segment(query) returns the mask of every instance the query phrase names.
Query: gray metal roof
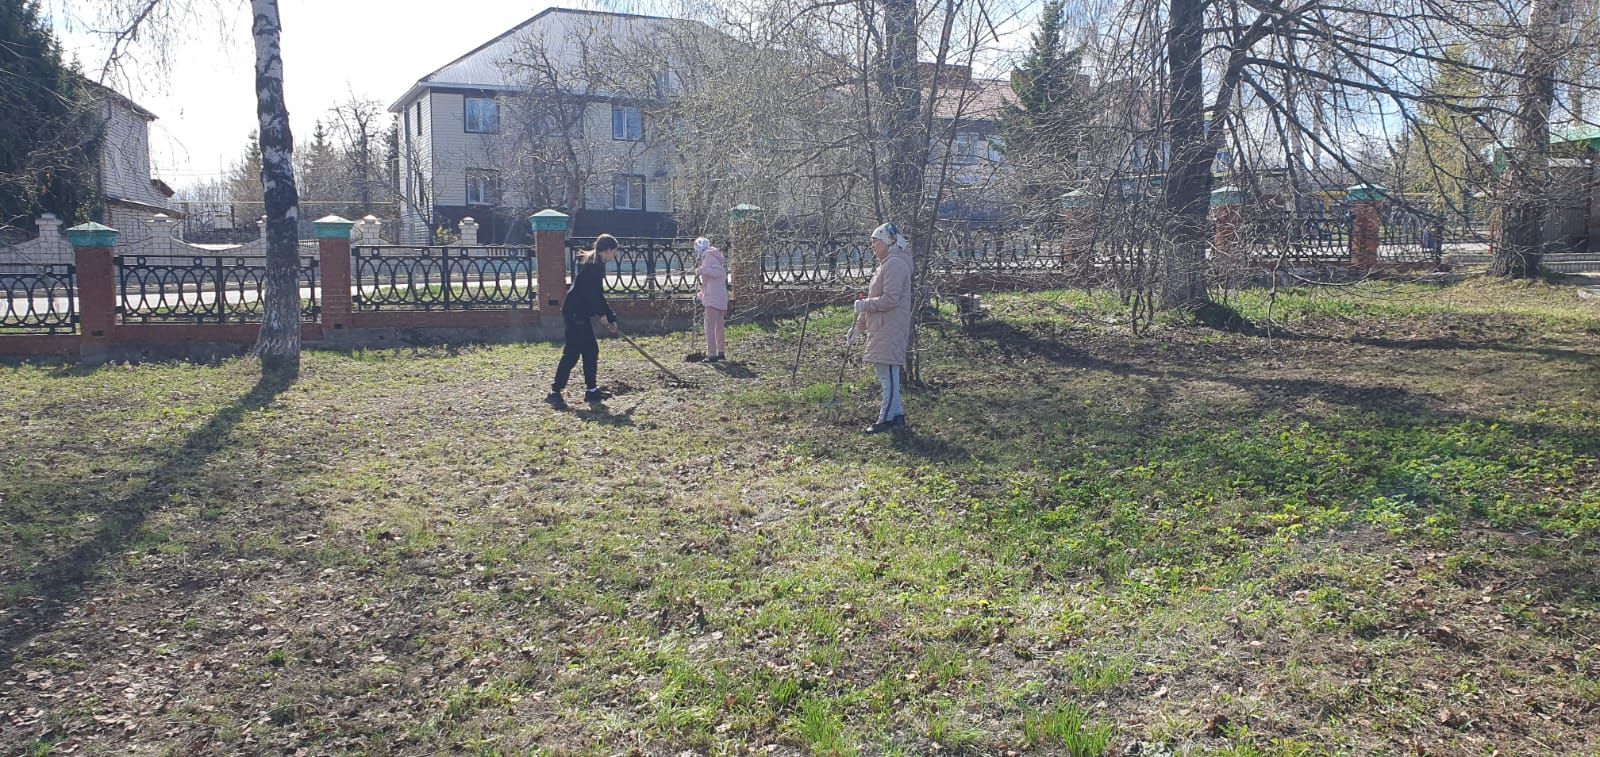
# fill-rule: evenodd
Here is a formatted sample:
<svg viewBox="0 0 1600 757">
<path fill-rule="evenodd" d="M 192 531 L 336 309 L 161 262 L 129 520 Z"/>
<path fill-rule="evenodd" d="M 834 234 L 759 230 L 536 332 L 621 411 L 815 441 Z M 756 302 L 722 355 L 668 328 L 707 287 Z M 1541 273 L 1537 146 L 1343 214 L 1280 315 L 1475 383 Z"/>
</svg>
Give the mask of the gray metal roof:
<svg viewBox="0 0 1600 757">
<path fill-rule="evenodd" d="M 389 110 L 399 113 L 426 88 L 451 87 L 509 90 L 520 89 L 514 61 L 537 48 L 559 65 L 577 70 L 586 55 L 592 57 L 603 54 L 597 48 L 614 49 L 630 40 L 646 40 L 687 27 L 699 30 L 709 29 L 699 22 L 659 17 L 551 7 L 421 78 Z"/>
</svg>

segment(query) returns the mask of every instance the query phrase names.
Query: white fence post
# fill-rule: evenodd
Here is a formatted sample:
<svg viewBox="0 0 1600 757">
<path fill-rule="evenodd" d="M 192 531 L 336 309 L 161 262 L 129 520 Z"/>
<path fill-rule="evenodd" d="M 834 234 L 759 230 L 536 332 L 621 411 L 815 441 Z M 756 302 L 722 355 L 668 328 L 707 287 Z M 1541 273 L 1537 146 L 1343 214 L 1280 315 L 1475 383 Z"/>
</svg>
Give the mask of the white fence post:
<svg viewBox="0 0 1600 757">
<path fill-rule="evenodd" d="M 46 262 L 54 264 L 72 262 L 74 253 L 64 236 L 60 232 L 63 222 L 54 213 L 45 213 L 36 222 L 40 234 L 35 243 L 40 257 Z"/>
</svg>

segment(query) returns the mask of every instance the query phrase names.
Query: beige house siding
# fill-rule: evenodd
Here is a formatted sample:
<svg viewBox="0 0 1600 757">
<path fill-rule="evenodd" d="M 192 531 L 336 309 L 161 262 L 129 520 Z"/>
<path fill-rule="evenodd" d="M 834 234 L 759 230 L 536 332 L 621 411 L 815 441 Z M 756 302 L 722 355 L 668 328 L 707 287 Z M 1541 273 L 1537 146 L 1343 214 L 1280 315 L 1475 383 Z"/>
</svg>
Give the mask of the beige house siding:
<svg viewBox="0 0 1600 757">
<path fill-rule="evenodd" d="M 590 171 L 585 193 L 585 207 L 600 210 L 613 210 L 613 180 L 619 174 L 645 176 L 645 206 L 642 210 L 649 212 L 671 212 L 667 180 L 665 173 L 667 151 L 653 131 L 655 125 L 646 117 L 644 128 L 645 142 L 633 142 L 613 139 L 612 106 L 609 102 L 595 102 L 586 107 L 584 115 L 586 139 L 589 143 Z"/>
<path fill-rule="evenodd" d="M 154 119 L 136 112 L 122 100 L 108 97 L 101 101 L 100 108 L 104 126 L 104 138 L 100 158 L 100 187 L 102 196 L 107 202 L 124 201 L 146 205 L 171 213 L 169 199 L 152 187 L 148 123 Z M 158 211 L 147 210 L 134 215 L 125 209 L 115 219 L 127 226 L 132 219 L 141 227 Z M 107 223 L 115 228 L 121 228 L 115 223 Z"/>
<path fill-rule="evenodd" d="M 666 167 L 665 148 L 651 142 L 650 123 L 645 123 L 647 142 L 613 140 L 611 103 L 597 102 L 586 105 L 584 113 L 584 137 L 577 146 L 590 174 L 585 193 L 585 207 L 603 210 L 613 209 L 612 181 L 618 173 L 646 176 L 646 212 L 671 212 Z M 465 129 L 465 96 L 459 93 L 430 91 L 426 99 L 429 103 L 435 205 L 462 206 L 466 204 L 465 183 L 467 169 L 498 170 L 508 141 L 503 132 L 514 125 L 505 122 L 509 115 L 502 96 L 501 101 L 502 134 L 467 133 Z M 507 195 L 503 202 L 514 205 L 523 198 Z"/>
<path fill-rule="evenodd" d="M 465 98 L 462 94 L 430 92 L 432 140 L 435 188 L 435 204 L 443 206 L 465 206 L 465 173 L 467 168 L 490 168 L 488 152 L 493 139 L 492 135 L 466 133 L 464 119 Z"/>
<path fill-rule="evenodd" d="M 432 236 L 425 213 L 432 213 L 428 208 L 437 202 L 434 196 L 433 159 L 432 142 L 435 130 L 429 122 L 432 108 L 427 96 L 406 101 L 401 111 L 401 124 L 405 132 L 401 138 L 401 188 L 406 200 L 402 207 L 400 237 L 402 242 L 416 244 L 426 243 Z M 418 108 L 419 102 L 421 106 L 420 119 Z"/>
</svg>

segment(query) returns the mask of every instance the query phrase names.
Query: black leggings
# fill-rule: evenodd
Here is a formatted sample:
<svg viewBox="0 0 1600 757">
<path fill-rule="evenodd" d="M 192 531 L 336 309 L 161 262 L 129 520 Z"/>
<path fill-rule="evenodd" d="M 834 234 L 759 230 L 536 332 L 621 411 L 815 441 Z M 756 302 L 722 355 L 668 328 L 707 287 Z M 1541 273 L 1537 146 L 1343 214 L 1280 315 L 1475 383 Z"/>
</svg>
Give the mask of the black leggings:
<svg viewBox="0 0 1600 757">
<path fill-rule="evenodd" d="M 597 385 L 597 377 L 598 343 L 593 330 L 592 321 L 586 317 L 575 321 L 568 318 L 565 322 L 565 342 L 562 356 L 558 364 L 552 388 L 553 392 L 560 393 L 567 385 L 572 370 L 581 356 L 586 389 L 594 389 Z"/>
</svg>

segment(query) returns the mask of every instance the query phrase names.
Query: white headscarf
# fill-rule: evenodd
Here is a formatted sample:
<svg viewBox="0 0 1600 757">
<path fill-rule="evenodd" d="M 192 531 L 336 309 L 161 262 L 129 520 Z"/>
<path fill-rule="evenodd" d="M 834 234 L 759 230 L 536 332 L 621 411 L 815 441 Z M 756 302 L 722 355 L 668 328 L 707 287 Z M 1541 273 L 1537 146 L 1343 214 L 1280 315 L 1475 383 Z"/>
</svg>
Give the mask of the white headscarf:
<svg viewBox="0 0 1600 757">
<path fill-rule="evenodd" d="M 872 239 L 884 242 L 892 251 L 908 249 L 909 240 L 900 233 L 896 225 L 892 223 L 884 223 L 876 228 L 871 235 Z"/>
<path fill-rule="evenodd" d="M 696 254 L 700 255 L 704 255 L 711 246 L 711 243 L 709 239 L 705 237 L 698 237 L 693 244 L 693 248 Z"/>
</svg>

